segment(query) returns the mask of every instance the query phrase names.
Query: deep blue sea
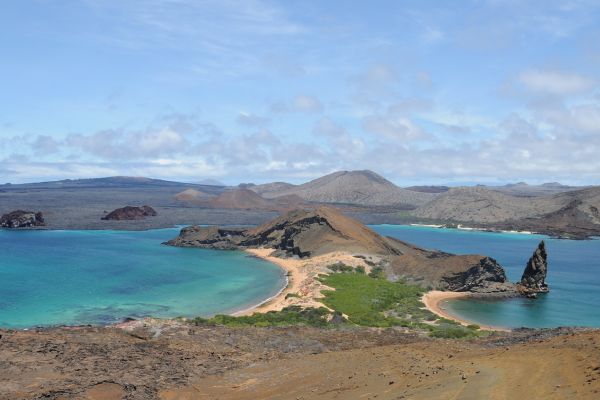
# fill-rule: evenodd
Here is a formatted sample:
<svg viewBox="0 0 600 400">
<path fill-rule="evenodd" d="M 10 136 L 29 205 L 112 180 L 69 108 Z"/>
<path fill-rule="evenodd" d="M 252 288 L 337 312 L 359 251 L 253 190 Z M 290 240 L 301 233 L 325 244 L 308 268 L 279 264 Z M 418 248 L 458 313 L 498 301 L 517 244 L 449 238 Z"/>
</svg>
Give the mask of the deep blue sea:
<svg viewBox="0 0 600 400">
<path fill-rule="evenodd" d="M 125 231 L 18 231 L 0 230 L 0 327 L 20 328 L 64 324 L 104 324 L 117 322 L 126 317 L 154 316 L 158 317 L 203 316 L 234 311 L 254 305 L 277 293 L 285 285 L 285 275 L 279 267 L 241 252 L 169 247 L 160 243 L 178 235 L 179 228 L 135 232 Z"/>
<path fill-rule="evenodd" d="M 536 299 L 516 299 L 491 301 L 475 300 L 458 300 L 448 301 L 445 305 L 447 311 L 457 316 L 482 324 L 506 327 L 537 327 L 582 326 L 600 327 L 600 240 L 588 240 L 580 241 L 551 239 L 545 236 L 510 233 L 497 233 L 414 226 L 378 225 L 370 227 L 379 233 L 413 243 L 425 248 L 436 249 L 458 254 L 480 254 L 493 257 L 505 268 L 509 280 L 515 282 L 519 280 L 526 264 L 541 239 L 545 240 L 549 263 L 547 281 L 550 287 L 550 293 L 541 295 Z"/>
</svg>

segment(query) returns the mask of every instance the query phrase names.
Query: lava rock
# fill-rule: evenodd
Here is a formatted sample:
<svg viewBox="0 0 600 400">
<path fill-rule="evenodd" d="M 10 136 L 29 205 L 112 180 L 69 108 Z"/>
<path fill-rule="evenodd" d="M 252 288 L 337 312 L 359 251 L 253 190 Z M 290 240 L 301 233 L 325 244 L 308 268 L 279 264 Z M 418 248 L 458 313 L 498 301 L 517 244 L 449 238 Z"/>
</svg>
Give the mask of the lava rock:
<svg viewBox="0 0 600 400">
<path fill-rule="evenodd" d="M 156 216 L 157 214 L 155 210 L 149 206 L 145 205 L 140 207 L 128 206 L 121 208 L 119 208 L 109 213 L 105 216 L 100 219 L 104 220 L 136 220 L 143 219 L 148 216 Z"/>
<path fill-rule="evenodd" d="M 480 259 L 479 263 L 464 271 L 443 278 L 447 286 L 447 290 L 454 291 L 478 291 L 483 292 L 488 291 L 492 292 L 505 291 L 503 287 L 507 282 L 506 274 L 503 268 L 495 259 L 488 257 L 484 257 Z"/>
<path fill-rule="evenodd" d="M 529 260 L 523 273 L 520 283 L 521 286 L 524 291 L 530 293 L 542 293 L 550 291 L 545 281 L 548 266 L 547 261 L 547 254 L 544 241 L 541 241 L 540 243 Z"/>
<path fill-rule="evenodd" d="M 23 228 L 43 226 L 45 225 L 45 221 L 41 212 L 37 212 L 20 210 L 17 210 L 3 215 L 0 219 L 0 227 L 7 228 Z"/>
</svg>

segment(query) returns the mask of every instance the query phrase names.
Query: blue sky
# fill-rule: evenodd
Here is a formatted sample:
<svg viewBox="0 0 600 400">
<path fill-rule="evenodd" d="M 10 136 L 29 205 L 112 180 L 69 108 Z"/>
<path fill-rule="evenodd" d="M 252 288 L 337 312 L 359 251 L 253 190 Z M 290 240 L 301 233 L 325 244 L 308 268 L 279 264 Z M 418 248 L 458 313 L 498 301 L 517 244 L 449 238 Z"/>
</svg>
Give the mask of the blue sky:
<svg viewBox="0 0 600 400">
<path fill-rule="evenodd" d="M 0 182 L 26 182 L 55 179 L 129 175 L 188 181 L 212 178 L 228 183 L 281 180 L 300 182 L 341 169 L 371 169 L 402 185 L 472 182 L 558 181 L 576 184 L 600 183 L 600 3 L 593 1 L 315 1 L 80 0 L 29 1 L 4 2 L 0 14 Z"/>
</svg>

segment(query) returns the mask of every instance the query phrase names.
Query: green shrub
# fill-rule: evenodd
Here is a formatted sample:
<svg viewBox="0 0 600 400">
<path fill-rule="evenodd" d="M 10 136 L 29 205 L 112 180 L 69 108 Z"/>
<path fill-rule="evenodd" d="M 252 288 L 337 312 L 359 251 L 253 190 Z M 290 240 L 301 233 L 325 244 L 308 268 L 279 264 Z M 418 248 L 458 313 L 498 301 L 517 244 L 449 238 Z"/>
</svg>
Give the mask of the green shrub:
<svg viewBox="0 0 600 400">
<path fill-rule="evenodd" d="M 345 273 L 354 271 L 354 268 L 350 266 L 340 262 L 334 264 L 332 264 L 326 267 L 333 272 L 340 272 Z"/>
<path fill-rule="evenodd" d="M 300 306 L 290 306 L 278 311 L 270 311 L 266 313 L 255 313 L 249 316 L 216 315 L 210 319 L 196 318 L 190 321 L 196 325 L 208 324 L 213 325 L 223 325 L 232 327 L 251 326 L 263 327 L 301 325 L 323 327 L 327 325 L 327 318 L 330 313 L 325 307 L 315 308 L 303 308 Z"/>
<path fill-rule="evenodd" d="M 368 275 L 369 277 L 374 278 L 385 278 L 385 275 L 382 267 L 378 266 L 373 268 L 372 269 Z"/>
<path fill-rule="evenodd" d="M 364 266 L 358 266 L 355 268 L 355 272 L 359 274 L 365 274 L 365 270 Z"/>
<path fill-rule="evenodd" d="M 387 316 L 383 313 L 391 310 L 390 314 L 420 316 L 428 311 L 419 309 L 423 306 L 420 300 L 424 290 L 416 286 L 392 282 L 382 279 L 373 279 L 363 274 L 334 274 L 318 278 L 322 283 L 335 289 L 321 292 L 325 295 L 323 303 L 332 309 L 347 314 L 349 322 L 362 326 L 387 327 L 417 322 L 416 318 L 412 317 L 406 321 L 393 316 Z"/>
</svg>

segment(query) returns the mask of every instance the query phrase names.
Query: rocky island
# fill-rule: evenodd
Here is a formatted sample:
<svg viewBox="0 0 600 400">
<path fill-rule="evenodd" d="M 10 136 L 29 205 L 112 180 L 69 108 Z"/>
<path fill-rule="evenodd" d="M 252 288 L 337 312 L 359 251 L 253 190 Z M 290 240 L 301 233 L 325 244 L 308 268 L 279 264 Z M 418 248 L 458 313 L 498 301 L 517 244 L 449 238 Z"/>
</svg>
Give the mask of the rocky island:
<svg viewBox="0 0 600 400">
<path fill-rule="evenodd" d="M 100 219 L 104 220 L 136 220 L 143 219 L 149 216 L 156 216 L 157 213 L 152 207 L 145 205 L 137 207 L 138 206 L 128 206 L 121 208 L 116 209 Z"/>
<path fill-rule="evenodd" d="M 0 218 L 0 227 L 5 228 L 27 228 L 45 226 L 45 223 L 42 212 L 27 211 L 21 210 L 16 210 L 3 215 Z"/>
<path fill-rule="evenodd" d="M 292 274 L 300 275 L 302 282 L 297 286 L 312 294 L 312 302 L 303 301 L 302 297 L 293 297 L 269 309 L 280 309 L 284 306 L 294 305 L 319 304 L 318 298 L 320 294 L 317 275 L 330 272 L 329 264 L 333 262 L 343 263 L 362 268 L 368 273 L 376 269 L 390 281 L 400 281 L 439 291 L 458 292 L 479 297 L 512 297 L 523 296 L 532 297 L 541 290 L 547 269 L 540 264 L 546 260 L 543 241 L 525 270 L 521 284 L 509 283 L 503 268 L 495 259 L 481 255 L 455 255 L 440 251 L 424 249 L 409 243 L 389 237 L 384 237 L 332 207 L 323 206 L 316 209 L 296 209 L 256 228 L 232 228 L 191 226 L 182 229 L 179 236 L 165 243 L 172 246 L 220 249 L 243 249 L 276 263 Z M 305 271 L 310 264 L 311 274 Z"/>
</svg>

